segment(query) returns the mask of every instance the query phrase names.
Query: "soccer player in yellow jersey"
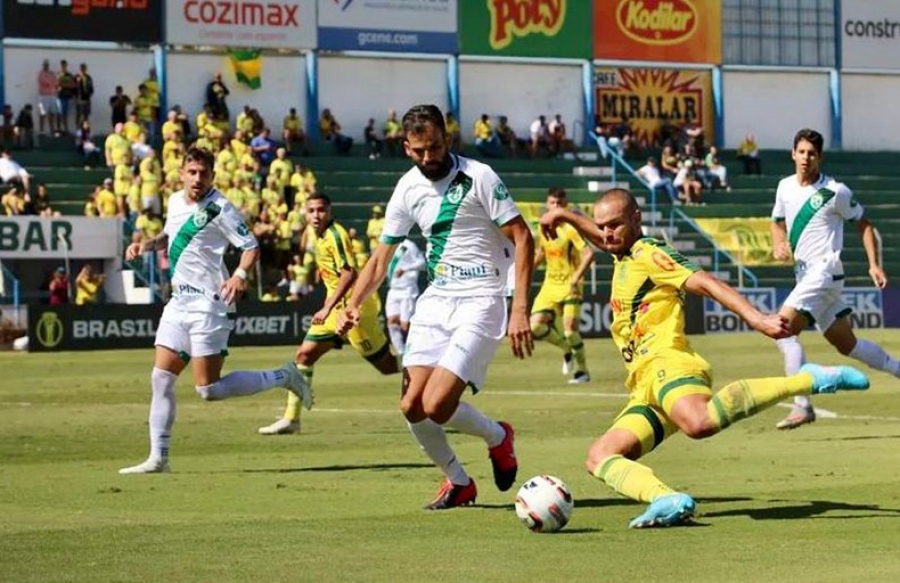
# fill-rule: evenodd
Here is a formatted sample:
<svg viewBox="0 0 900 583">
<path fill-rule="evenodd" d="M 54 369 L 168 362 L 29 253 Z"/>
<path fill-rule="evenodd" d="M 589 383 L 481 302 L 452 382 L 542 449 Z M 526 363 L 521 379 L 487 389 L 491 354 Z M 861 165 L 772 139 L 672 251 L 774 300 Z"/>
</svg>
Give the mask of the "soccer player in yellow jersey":
<svg viewBox="0 0 900 583">
<path fill-rule="evenodd" d="M 317 194 L 310 197 L 306 206 L 307 219 L 317 235 L 315 246 L 316 262 L 321 279 L 326 286 L 327 294 L 324 304 L 313 316 L 312 324 L 296 353 L 295 360 L 298 369 L 311 387 L 314 364 L 325 354 L 334 348 L 340 348 L 347 342 L 382 374 L 393 374 L 399 372 L 397 360 L 390 350 L 390 345 L 379 321 L 380 301 L 374 295 L 365 300 L 360 307 L 360 322 L 343 335 L 337 334 L 337 320 L 347 303 L 352 286 L 358 275 L 355 259 L 350 249 L 350 241 L 346 230 L 332 219 L 330 198 L 323 194 Z M 266 435 L 297 433 L 300 427 L 300 401 L 289 395 L 286 410 L 283 417 L 271 425 L 259 428 L 259 433 Z"/>
<path fill-rule="evenodd" d="M 689 495 L 675 491 L 656 477 L 652 470 L 636 461 L 678 430 L 695 439 L 710 437 L 735 422 L 755 414 L 788 397 L 868 388 L 868 379 L 861 371 L 848 367 L 827 367 L 807 363 L 794 376 L 737 380 L 713 394 L 710 365 L 690 348 L 684 330 L 684 292 L 707 296 L 739 315 L 754 329 L 774 339 L 791 334 L 787 319 L 777 314 L 762 314 L 733 288 L 704 272 L 662 241 L 642 236 L 641 213 L 634 198 L 624 189 L 612 189 L 599 198 L 593 209 L 593 221 L 564 209 L 554 209 L 541 217 L 541 229 L 552 239 L 559 223 L 568 223 L 599 248 L 615 256 L 611 301 L 614 317 L 611 334 L 629 372 L 625 383 L 631 396 L 611 427 L 590 446 L 585 467 L 591 474 L 624 496 L 649 504 L 648 509 L 629 524 L 636 528 L 673 526 L 689 520 L 695 511 L 695 502 Z"/>
<path fill-rule="evenodd" d="M 531 314 L 531 329 L 535 339 L 544 340 L 564 351 L 563 374 L 575 373 L 569 382 L 573 384 L 589 382 L 590 378 L 586 365 L 585 349 L 578 327 L 582 294 L 582 278 L 593 260 L 594 252 L 574 227 L 565 224 L 558 227 L 555 240 L 539 235 L 535 262 L 535 267 L 545 260 L 547 265 L 542 286 L 533 304 Z M 566 191 L 559 187 L 551 187 L 545 204 L 548 210 L 567 207 Z"/>
</svg>

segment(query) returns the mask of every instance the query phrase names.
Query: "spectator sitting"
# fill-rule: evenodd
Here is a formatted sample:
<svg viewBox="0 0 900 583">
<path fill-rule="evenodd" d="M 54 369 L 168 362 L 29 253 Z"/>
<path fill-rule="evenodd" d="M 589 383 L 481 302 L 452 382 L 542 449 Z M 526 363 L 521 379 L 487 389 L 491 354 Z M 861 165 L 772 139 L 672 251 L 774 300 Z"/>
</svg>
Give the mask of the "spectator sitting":
<svg viewBox="0 0 900 583">
<path fill-rule="evenodd" d="M 678 173 L 673 181 L 673 185 L 679 190 L 678 198 L 688 205 L 700 204 L 703 185 L 696 177 L 693 172 L 693 162 L 689 159 L 681 163 Z"/>
<path fill-rule="evenodd" d="M 633 139 L 633 131 L 627 114 L 623 113 L 620 118 L 620 122 L 612 129 L 612 136 L 618 139 L 621 144 L 621 151 L 624 152 L 630 151 L 634 146 Z"/>
<path fill-rule="evenodd" d="M 685 123 L 682 129 L 683 135 L 683 142 L 686 148 L 689 144 L 693 149 L 693 151 L 698 153 L 703 151 L 704 147 L 704 132 L 703 127 L 697 124 L 695 117 L 689 113 L 686 116 Z"/>
<path fill-rule="evenodd" d="M 492 158 L 500 156 L 502 152 L 500 142 L 494 131 L 493 125 L 490 120 L 488 114 L 482 114 L 480 118 L 474 123 L 474 135 L 476 148 L 483 156 Z"/>
<path fill-rule="evenodd" d="M 530 146 L 531 156 L 535 158 L 538 154 L 541 147 L 549 148 L 550 144 L 549 139 L 549 132 L 545 115 L 541 115 L 533 121 L 530 127 L 530 135 L 531 139 Z"/>
<path fill-rule="evenodd" d="M 672 179 L 677 174 L 679 169 L 678 167 L 680 160 L 678 156 L 670 145 L 663 146 L 663 149 L 661 155 L 661 167 L 663 175 Z"/>
<path fill-rule="evenodd" d="M 181 139 L 184 142 L 188 142 L 192 136 L 192 131 L 188 115 L 182 112 L 181 106 L 176 104 L 172 107 L 172 111 L 176 114 L 175 120 L 182 126 Z"/>
<path fill-rule="evenodd" d="M 501 145 L 508 150 L 513 157 L 517 157 L 519 148 L 519 141 L 513 129 L 508 124 L 508 117 L 502 114 L 498 119 L 498 124 L 496 130 L 497 137 Z"/>
<path fill-rule="evenodd" d="M 16 146 L 20 148 L 34 148 L 34 127 L 33 108 L 31 104 L 26 104 L 20 111 L 16 119 L 14 128 L 15 142 Z"/>
<path fill-rule="evenodd" d="M 252 108 L 248 105 L 244 105 L 243 109 L 237 116 L 235 124 L 235 129 L 241 131 L 246 135 L 255 135 L 259 132 L 254 130 L 254 121 L 252 115 Z"/>
<path fill-rule="evenodd" d="M 50 203 L 50 198 L 48 193 L 46 184 L 38 184 L 36 193 L 33 197 L 28 194 L 25 195 L 26 207 L 25 212 L 30 215 L 34 215 L 42 217 L 50 217 L 59 216 L 59 212 L 53 210 Z"/>
<path fill-rule="evenodd" d="M 378 137 L 375 128 L 375 119 L 370 117 L 364 131 L 364 137 L 365 143 L 369 150 L 368 158 L 373 160 L 378 158 L 381 156 L 383 148 L 383 140 Z"/>
<path fill-rule="evenodd" d="M 341 155 L 345 155 L 349 154 L 353 143 L 353 139 L 341 133 L 342 127 L 327 107 L 322 112 L 319 123 L 320 129 L 320 135 L 323 140 L 333 142 L 336 152 Z"/>
<path fill-rule="evenodd" d="M 283 138 L 287 151 L 291 152 L 292 144 L 297 144 L 301 146 L 303 155 L 308 155 L 306 148 L 306 135 L 303 129 L 302 122 L 297 114 L 296 108 L 290 108 L 289 113 L 284 119 L 283 124 Z"/>
<path fill-rule="evenodd" d="M 551 152 L 558 154 L 565 152 L 573 152 L 575 149 L 574 142 L 566 136 L 567 132 L 566 127 L 562 119 L 561 114 L 556 114 L 553 121 L 548 124 L 549 143 Z"/>
<path fill-rule="evenodd" d="M 366 249 L 365 245 L 359 237 L 357 229 L 351 226 L 347 231 L 348 237 L 349 238 L 352 252 L 356 261 L 357 269 L 363 269 L 369 258 L 369 254 Z"/>
<path fill-rule="evenodd" d="M 279 284 L 275 283 L 268 287 L 267 291 L 261 296 L 260 301 L 268 303 L 274 302 L 278 302 L 282 301 Z"/>
<path fill-rule="evenodd" d="M 460 152 L 463 146 L 463 142 L 461 133 L 461 129 L 459 124 L 452 112 L 448 111 L 445 114 L 445 124 L 446 134 L 450 139 L 450 146 L 452 151 L 456 152 Z"/>
<path fill-rule="evenodd" d="M 80 271 L 75 281 L 76 291 L 75 305 L 95 304 L 98 303 L 99 295 L 106 278 L 104 274 L 95 274 L 90 264 L 85 264 Z"/>
<path fill-rule="evenodd" d="M 48 287 L 49 293 L 49 304 L 52 306 L 64 305 L 68 303 L 68 279 L 65 268 L 61 266 L 55 269 L 53 273 Z"/>
<path fill-rule="evenodd" d="M 737 152 L 737 158 L 743 162 L 745 175 L 761 175 L 761 164 L 758 147 L 755 140 L 755 136 L 751 133 L 746 135 L 738 147 Z"/>
<path fill-rule="evenodd" d="M 132 158 L 134 164 L 138 164 L 148 157 L 153 150 L 151 146 L 147 143 L 147 135 L 143 132 L 141 132 L 131 146 Z"/>
<path fill-rule="evenodd" d="M 671 147 L 677 144 L 677 135 L 678 131 L 667 114 L 661 114 L 661 121 L 659 133 L 659 142 L 662 147 Z"/>
<path fill-rule="evenodd" d="M 31 175 L 23 167 L 13 160 L 9 151 L 5 149 L 0 152 L 0 182 L 20 186 L 24 192 L 30 192 L 30 187 Z"/>
<path fill-rule="evenodd" d="M 99 186 L 95 186 L 91 194 L 89 194 L 84 206 L 83 213 L 85 217 L 99 217 L 99 209 L 96 200 L 101 187 Z"/>
<path fill-rule="evenodd" d="M 667 177 L 663 177 L 657 165 L 654 157 L 649 157 L 645 165 L 637 170 L 636 174 L 645 180 L 650 188 L 655 191 L 662 191 L 666 193 L 674 205 L 680 204 L 679 197 L 671 179 Z"/>
<path fill-rule="evenodd" d="M 706 156 L 705 161 L 706 168 L 710 175 L 714 177 L 720 186 L 726 189 L 729 193 L 731 189 L 727 179 L 727 168 L 721 164 L 718 155 L 718 151 L 715 146 L 711 146 Z"/>
<path fill-rule="evenodd" d="M 612 134 L 609 124 L 601 122 L 598 115 L 592 134 L 599 146 L 602 155 L 605 159 L 608 152 L 612 151 L 621 157 L 624 153 L 621 140 Z"/>
<path fill-rule="evenodd" d="M 6 216 L 18 216 L 26 213 L 26 201 L 23 193 L 19 187 L 15 185 L 11 185 L 7 193 L 0 197 L 0 203 L 2 203 L 3 209 Z"/>
<path fill-rule="evenodd" d="M 308 284 L 309 274 L 309 268 L 303 262 L 301 255 L 295 254 L 287 268 L 287 272 L 289 284 L 290 301 L 298 301 L 311 291 Z"/>
<path fill-rule="evenodd" d="M 397 118 L 397 114 L 395 110 L 391 109 L 382 129 L 388 152 L 390 156 L 396 156 L 398 151 L 403 152 L 402 146 L 404 139 L 404 134 L 402 124 Z"/>
<path fill-rule="evenodd" d="M 81 123 L 76 136 L 76 148 L 83 158 L 85 170 L 89 170 L 94 167 L 99 166 L 101 161 L 101 155 L 100 150 L 92 140 L 90 122 L 85 118 Z"/>
</svg>

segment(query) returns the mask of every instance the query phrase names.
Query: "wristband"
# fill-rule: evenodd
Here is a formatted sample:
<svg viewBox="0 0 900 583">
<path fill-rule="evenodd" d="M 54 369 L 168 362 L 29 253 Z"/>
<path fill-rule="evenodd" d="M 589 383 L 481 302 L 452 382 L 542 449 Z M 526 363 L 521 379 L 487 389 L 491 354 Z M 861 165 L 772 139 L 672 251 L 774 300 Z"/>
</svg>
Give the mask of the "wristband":
<svg viewBox="0 0 900 583">
<path fill-rule="evenodd" d="M 235 269 L 232 275 L 246 281 L 248 274 L 245 270 L 239 267 Z"/>
</svg>

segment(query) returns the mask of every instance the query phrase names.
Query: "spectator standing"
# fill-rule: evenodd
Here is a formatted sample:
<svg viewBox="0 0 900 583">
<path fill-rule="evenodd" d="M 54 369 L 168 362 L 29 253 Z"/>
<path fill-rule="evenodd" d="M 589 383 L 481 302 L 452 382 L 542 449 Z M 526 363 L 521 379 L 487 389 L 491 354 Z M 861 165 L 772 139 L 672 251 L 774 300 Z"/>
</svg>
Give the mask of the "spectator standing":
<svg viewBox="0 0 900 583">
<path fill-rule="evenodd" d="M 270 130 L 265 126 L 256 137 L 252 139 L 250 143 L 250 149 L 255 157 L 259 162 L 261 174 L 266 175 L 272 162 L 275 157 L 276 149 L 276 143 L 270 139 Z"/>
<path fill-rule="evenodd" d="M 68 65 L 66 60 L 61 60 L 60 65 L 61 69 L 58 75 L 57 83 L 58 87 L 57 91 L 59 115 L 57 129 L 57 133 L 69 134 L 68 125 L 68 118 L 72 99 L 76 97 L 77 89 L 77 84 L 75 76 L 68 69 Z"/>
<path fill-rule="evenodd" d="M 148 72 L 148 76 L 143 82 L 151 101 L 151 112 L 154 123 L 158 123 L 160 116 L 160 110 L 161 104 L 160 97 L 161 89 L 158 79 L 157 72 L 155 67 L 151 67 Z"/>
<path fill-rule="evenodd" d="M 230 115 L 226 101 L 226 99 L 230 92 L 223 82 L 221 74 L 217 73 L 212 81 L 207 85 L 206 92 L 206 105 L 209 105 L 216 119 L 229 120 Z"/>
<path fill-rule="evenodd" d="M 114 127 L 118 124 L 124 124 L 127 120 L 128 107 L 131 106 L 132 102 L 129 96 L 124 94 L 122 86 L 116 86 L 114 95 L 110 97 L 109 102 L 111 110 L 111 126 Z"/>
<path fill-rule="evenodd" d="M 35 144 L 34 139 L 34 127 L 33 108 L 31 104 L 26 104 L 20 111 L 16 119 L 14 129 L 15 143 L 18 148 L 33 148 Z"/>
<path fill-rule="evenodd" d="M 737 158 L 743 162 L 744 168 L 744 174 L 749 175 L 761 175 L 761 164 L 758 147 L 753 133 L 746 135 L 739 145 L 737 151 Z"/>
<path fill-rule="evenodd" d="M 367 225 L 366 235 L 368 239 L 369 249 L 374 249 L 378 246 L 381 235 L 384 229 L 385 222 L 384 209 L 381 205 L 373 205 L 371 212 L 371 218 L 368 220 Z"/>
<path fill-rule="evenodd" d="M 81 63 L 79 73 L 75 76 L 76 86 L 75 98 L 76 112 L 76 126 L 81 127 L 84 121 L 89 121 L 91 113 L 91 100 L 94 93 L 94 85 L 92 77 L 88 72 L 88 68 L 85 63 Z"/>
<path fill-rule="evenodd" d="M 0 139 L 4 143 L 11 143 L 14 141 L 15 131 L 15 127 L 14 122 L 15 114 L 11 105 L 5 104 L 2 111 L 3 120 L 2 123 L 2 128 L 0 128 Z"/>
<path fill-rule="evenodd" d="M 49 60 L 44 59 L 41 69 L 38 74 L 38 90 L 39 130 L 41 134 L 45 134 L 45 126 L 48 133 L 56 133 L 57 127 L 58 104 L 57 99 L 58 86 L 57 81 L 57 74 L 51 70 Z"/>
<path fill-rule="evenodd" d="M 156 135 L 156 123 L 157 123 L 155 99 L 145 84 L 142 83 L 139 87 L 139 93 L 135 100 L 134 109 L 137 115 L 137 121 L 142 127 L 147 136 L 148 142 L 152 142 Z"/>
<path fill-rule="evenodd" d="M 68 279 L 65 268 L 61 266 L 54 271 L 49 284 L 49 304 L 52 306 L 64 305 L 68 303 Z"/>
<path fill-rule="evenodd" d="M 95 274 L 90 264 L 85 264 L 79 272 L 76 278 L 75 285 L 76 289 L 75 304 L 77 305 L 94 304 L 98 303 L 99 295 L 106 278 L 104 274 Z"/>
<path fill-rule="evenodd" d="M 119 123 L 114 126 L 113 131 L 107 137 L 104 145 L 105 159 L 107 167 L 112 168 L 119 164 L 130 164 L 132 156 L 130 143 L 124 135 L 124 123 Z"/>
</svg>

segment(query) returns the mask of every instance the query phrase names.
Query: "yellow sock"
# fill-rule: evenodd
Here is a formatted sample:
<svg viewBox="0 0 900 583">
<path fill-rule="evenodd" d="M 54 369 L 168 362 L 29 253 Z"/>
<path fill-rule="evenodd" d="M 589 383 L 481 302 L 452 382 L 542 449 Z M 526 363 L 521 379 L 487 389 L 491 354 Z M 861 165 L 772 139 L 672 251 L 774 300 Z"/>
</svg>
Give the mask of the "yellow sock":
<svg viewBox="0 0 900 583">
<path fill-rule="evenodd" d="M 287 405 L 283 417 L 293 422 L 299 420 L 301 413 L 301 400 L 293 393 L 288 391 Z M 302 365 L 296 365 L 298 370 L 305 379 L 310 388 L 312 386 L 313 368 Z"/>
<path fill-rule="evenodd" d="M 737 381 L 725 387 L 713 396 L 707 406 L 710 417 L 721 430 L 733 423 L 753 415 L 789 397 L 810 394 L 813 381 L 812 376 L 807 373 L 800 373 L 793 376 L 745 380 Z"/>
<path fill-rule="evenodd" d="M 532 327 L 532 331 L 535 339 L 547 342 L 562 349 L 564 352 L 568 352 L 569 348 L 568 344 L 558 328 L 555 319 L 548 323 L 542 323 Z"/>
<path fill-rule="evenodd" d="M 587 372 L 585 349 L 583 339 L 578 331 L 566 331 L 565 336 L 567 343 L 570 347 L 576 363 L 575 372 Z"/>
<path fill-rule="evenodd" d="M 620 455 L 614 455 L 607 458 L 598 465 L 593 475 L 623 496 L 645 503 L 650 503 L 659 496 L 673 493 L 674 491 L 657 478 L 652 469 L 635 461 L 630 460 Z"/>
</svg>

